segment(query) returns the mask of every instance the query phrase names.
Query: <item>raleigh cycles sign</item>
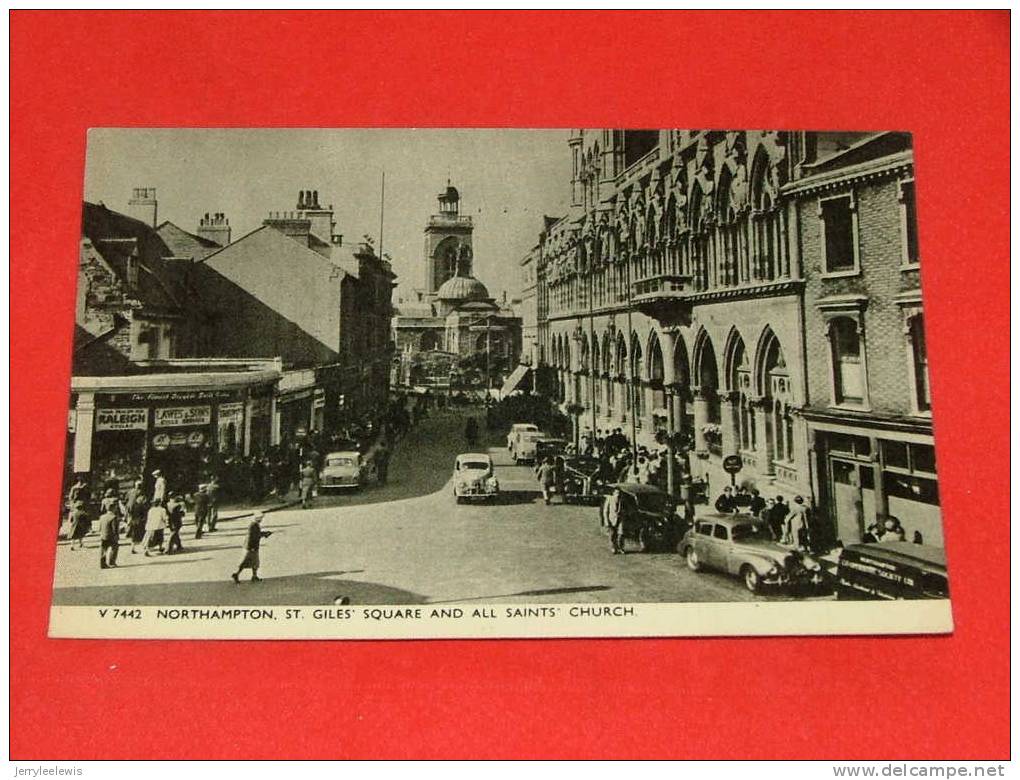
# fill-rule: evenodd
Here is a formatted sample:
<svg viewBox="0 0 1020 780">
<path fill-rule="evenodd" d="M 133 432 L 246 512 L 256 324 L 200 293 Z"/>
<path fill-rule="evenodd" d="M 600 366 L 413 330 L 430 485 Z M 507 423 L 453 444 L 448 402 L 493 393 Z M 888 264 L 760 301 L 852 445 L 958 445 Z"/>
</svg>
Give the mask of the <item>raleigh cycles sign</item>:
<svg viewBox="0 0 1020 780">
<path fill-rule="evenodd" d="M 95 429 L 99 431 L 122 430 L 145 430 L 148 426 L 148 408 L 116 408 L 114 409 L 97 409 L 95 415 Z"/>
</svg>

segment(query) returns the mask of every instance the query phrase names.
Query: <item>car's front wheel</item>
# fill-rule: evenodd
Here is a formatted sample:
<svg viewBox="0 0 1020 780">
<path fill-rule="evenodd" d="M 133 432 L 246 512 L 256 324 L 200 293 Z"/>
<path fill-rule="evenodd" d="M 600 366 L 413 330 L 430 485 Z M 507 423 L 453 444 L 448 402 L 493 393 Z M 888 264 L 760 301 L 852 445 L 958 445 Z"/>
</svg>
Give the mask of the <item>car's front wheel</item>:
<svg viewBox="0 0 1020 780">
<path fill-rule="evenodd" d="M 701 563 L 696 551 L 693 546 L 686 548 L 685 558 L 688 567 L 691 571 L 698 572 L 701 568 Z"/>
<path fill-rule="evenodd" d="M 756 593 L 760 590 L 761 584 L 761 578 L 757 571 L 750 565 L 745 565 L 741 572 L 745 586 L 751 593 Z"/>
</svg>

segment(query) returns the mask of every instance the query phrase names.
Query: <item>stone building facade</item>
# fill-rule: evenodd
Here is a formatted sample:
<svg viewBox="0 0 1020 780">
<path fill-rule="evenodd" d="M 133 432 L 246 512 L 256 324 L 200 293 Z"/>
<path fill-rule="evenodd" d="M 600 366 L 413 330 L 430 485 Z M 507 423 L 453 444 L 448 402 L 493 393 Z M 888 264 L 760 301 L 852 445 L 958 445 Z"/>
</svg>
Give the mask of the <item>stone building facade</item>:
<svg viewBox="0 0 1020 780">
<path fill-rule="evenodd" d="M 708 476 L 713 496 L 729 481 L 720 466 L 724 456 L 739 455 L 744 465 L 738 480 L 768 493 L 812 497 L 829 516 L 833 533 L 851 539 L 869 510 L 859 511 L 854 524 L 835 517 L 828 454 L 832 433 L 844 433 L 847 425 L 884 430 L 894 441 L 931 442 L 926 390 L 907 392 L 909 354 L 924 354 L 916 268 L 901 259 L 917 249 L 913 215 L 912 159 L 907 135 L 886 133 L 797 133 L 773 131 L 633 130 L 573 130 L 568 143 L 573 162 L 571 213 L 543 230 L 534 256 L 539 360 L 556 371 L 558 400 L 583 406 L 582 427 L 622 428 L 647 444 L 669 431 L 687 434 L 693 473 Z M 864 311 L 877 343 L 867 348 L 867 386 L 876 388 L 866 403 L 832 403 L 832 336 L 824 335 L 823 321 L 844 326 L 835 314 L 846 309 Z M 835 248 L 849 236 L 855 248 L 849 257 L 834 259 L 834 272 L 820 271 L 821 246 L 826 239 Z M 923 523 L 926 538 L 939 542 L 937 516 Z M 823 190 L 852 195 L 849 203 L 818 197 Z M 891 512 L 893 505 L 879 497 L 872 514 Z M 917 460 L 931 466 L 925 450 Z M 916 479 L 935 477 L 922 469 Z"/>
<path fill-rule="evenodd" d="M 439 211 L 428 218 L 424 230 L 423 287 L 413 291 L 409 300 L 400 300 L 392 321 L 392 331 L 397 353 L 394 374 L 402 384 L 412 384 L 412 367 L 421 353 L 446 353 L 448 360 L 431 362 L 446 366 L 444 377 L 432 377 L 442 385 L 458 360 L 486 353 L 509 373 L 516 364 L 521 351 L 521 319 L 505 300 L 499 301 L 492 297 L 484 283 L 473 275 L 473 223 L 471 216 L 460 215 L 460 193 L 450 183 L 438 197 Z"/>
</svg>

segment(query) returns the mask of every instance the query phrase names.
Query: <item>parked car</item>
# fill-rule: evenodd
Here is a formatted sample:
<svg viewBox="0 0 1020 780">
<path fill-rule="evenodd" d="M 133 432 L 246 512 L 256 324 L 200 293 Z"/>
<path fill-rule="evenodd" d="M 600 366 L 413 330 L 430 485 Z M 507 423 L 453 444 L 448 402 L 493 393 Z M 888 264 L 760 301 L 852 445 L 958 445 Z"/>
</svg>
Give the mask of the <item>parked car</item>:
<svg viewBox="0 0 1020 780">
<path fill-rule="evenodd" d="M 624 544 L 627 540 L 637 541 L 642 552 L 661 551 L 671 551 L 675 549 L 677 538 L 676 520 L 673 501 L 668 494 L 655 486 L 636 483 L 617 483 L 607 487 L 619 489 L 621 495 L 620 509 Z"/>
<path fill-rule="evenodd" d="M 537 430 L 533 431 L 522 431 L 518 433 L 511 449 L 511 454 L 515 463 L 519 464 L 523 462 L 535 462 L 537 442 L 548 435 L 540 431 Z"/>
<path fill-rule="evenodd" d="M 358 450 L 342 450 L 328 453 L 320 470 L 319 481 L 319 490 L 324 491 L 334 489 L 360 489 L 370 480 L 372 469 Z"/>
<path fill-rule="evenodd" d="M 582 503 L 599 503 L 606 491 L 605 484 L 602 478 L 602 463 L 595 457 L 579 455 L 564 458 L 564 500 Z"/>
<path fill-rule="evenodd" d="M 766 586 L 819 585 L 822 581 L 821 565 L 809 556 L 776 542 L 766 524 L 749 515 L 735 514 L 701 516 L 685 535 L 679 548 L 691 570 L 713 569 L 740 577 L 750 592 L 758 592 Z"/>
<path fill-rule="evenodd" d="M 927 599 L 947 599 L 949 595 L 944 548 L 896 541 L 849 545 L 840 552 L 835 567 L 836 600 Z"/>
<path fill-rule="evenodd" d="M 459 454 L 455 461 L 453 477 L 453 491 L 457 504 L 469 499 L 493 499 L 499 495 L 499 484 L 494 472 L 492 460 L 488 454 L 471 453 Z"/>
<path fill-rule="evenodd" d="M 561 438 L 545 435 L 541 435 L 535 442 L 535 448 L 533 460 L 537 463 L 542 461 L 548 457 L 558 457 L 564 455 L 568 444 L 566 440 Z"/>
<path fill-rule="evenodd" d="M 507 437 L 507 449 L 512 452 L 520 434 L 527 433 L 535 433 L 539 432 L 538 426 L 530 423 L 514 423 L 511 427 Z"/>
</svg>

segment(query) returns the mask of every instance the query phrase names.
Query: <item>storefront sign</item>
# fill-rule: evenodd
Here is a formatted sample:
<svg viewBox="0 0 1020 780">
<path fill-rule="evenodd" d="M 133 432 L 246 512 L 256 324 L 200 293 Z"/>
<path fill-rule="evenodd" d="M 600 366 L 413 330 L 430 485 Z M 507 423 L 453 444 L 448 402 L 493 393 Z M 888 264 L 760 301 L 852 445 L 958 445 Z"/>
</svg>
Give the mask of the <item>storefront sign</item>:
<svg viewBox="0 0 1020 780">
<path fill-rule="evenodd" d="M 204 425 L 210 424 L 211 418 L 211 406 L 189 406 L 187 407 L 168 407 L 155 409 L 155 427 L 159 428 Z"/>
<path fill-rule="evenodd" d="M 97 403 L 105 407 L 110 407 L 130 403 L 174 403 L 200 401 L 235 401 L 243 398 L 242 391 L 234 389 L 216 389 L 212 390 L 196 390 L 162 391 L 135 393 L 116 393 L 97 396 Z"/>
<path fill-rule="evenodd" d="M 152 446 L 157 450 L 162 451 L 167 449 L 170 445 L 171 437 L 165 433 L 161 433 L 154 436 L 152 440 Z"/>
<path fill-rule="evenodd" d="M 261 398 L 259 399 L 253 399 L 251 403 L 251 413 L 253 417 L 269 416 L 271 409 L 270 398 Z"/>
<path fill-rule="evenodd" d="M 217 414 L 220 425 L 228 424 L 232 422 L 239 425 L 243 420 L 243 414 L 244 404 L 240 402 L 234 403 L 223 403 L 218 406 Z"/>
<path fill-rule="evenodd" d="M 97 409 L 95 415 L 95 427 L 96 431 L 120 430 L 145 430 L 148 426 L 148 408 L 116 408 L 114 409 Z"/>
</svg>

